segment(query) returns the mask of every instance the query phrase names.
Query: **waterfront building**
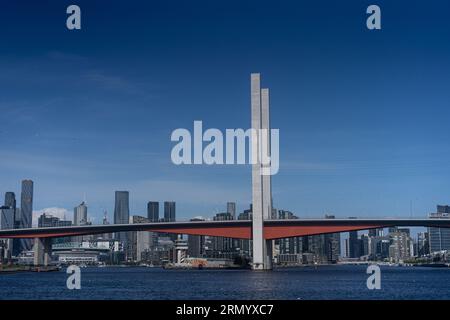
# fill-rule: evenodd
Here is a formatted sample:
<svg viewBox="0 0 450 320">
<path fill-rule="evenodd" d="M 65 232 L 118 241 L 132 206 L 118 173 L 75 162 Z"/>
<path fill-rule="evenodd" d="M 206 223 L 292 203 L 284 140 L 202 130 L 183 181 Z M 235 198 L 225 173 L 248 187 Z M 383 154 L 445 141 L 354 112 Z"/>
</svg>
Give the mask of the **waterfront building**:
<svg viewBox="0 0 450 320">
<path fill-rule="evenodd" d="M 234 202 L 228 202 L 227 205 L 227 213 L 228 213 L 232 216 L 232 220 L 236 219 L 236 203 Z"/>
<path fill-rule="evenodd" d="M 411 248 L 410 246 L 411 240 L 408 232 L 398 230 L 389 234 L 390 239 L 391 243 L 389 247 L 389 258 L 391 262 L 401 263 L 411 258 Z"/>
<path fill-rule="evenodd" d="M 176 203 L 172 201 L 165 201 L 164 204 L 164 221 L 167 222 L 175 222 L 176 220 Z"/>
<path fill-rule="evenodd" d="M 86 225 L 88 221 L 88 214 L 87 216 L 88 209 L 86 203 L 83 201 L 82 203 L 74 208 L 73 225 L 79 226 Z"/>
<path fill-rule="evenodd" d="M 358 231 L 353 231 L 349 232 L 348 244 L 348 248 L 347 257 L 352 258 L 359 258 L 361 255 L 361 244 L 359 239 L 358 238 Z"/>
<path fill-rule="evenodd" d="M 442 251 L 450 251 L 450 228 L 443 228 L 429 227 L 428 229 L 429 239 L 429 243 L 430 253 L 434 253 Z M 446 205 L 437 205 L 437 213 L 430 213 L 428 218 L 441 219 L 450 219 L 450 206 Z"/>
<path fill-rule="evenodd" d="M 71 226 L 72 222 L 70 221 L 62 220 L 59 218 L 51 215 L 44 212 L 38 219 L 38 227 L 58 227 Z"/>
<path fill-rule="evenodd" d="M 419 232 L 417 236 L 417 255 L 418 257 L 422 257 L 427 255 L 430 253 L 429 242 L 429 233 L 427 232 Z"/>
<path fill-rule="evenodd" d="M 210 251 L 210 257 L 217 258 L 222 258 L 231 259 L 237 254 L 234 245 L 234 239 L 230 238 L 222 237 L 211 237 L 212 247 L 212 251 Z M 217 213 L 212 220 L 216 221 L 220 221 L 233 220 L 233 216 L 227 212 Z"/>
<path fill-rule="evenodd" d="M 129 191 L 115 191 L 115 201 L 114 220 L 114 224 L 129 224 Z M 123 243 L 123 247 L 125 248 L 125 257 L 128 258 L 128 251 L 127 253 L 129 233 L 127 232 L 118 232 L 115 236 L 119 241 Z"/>
<path fill-rule="evenodd" d="M 205 254 L 205 236 L 193 235 L 188 235 L 188 256 L 191 257 L 203 257 Z M 206 221 L 202 218 L 194 218 L 189 221 Z"/>
<path fill-rule="evenodd" d="M 21 200 L 20 221 L 20 228 L 31 228 L 32 226 L 33 197 L 33 190 L 34 186 L 32 180 L 22 180 Z M 19 239 L 20 247 L 20 251 L 24 251 L 24 250 L 28 251 L 32 249 L 33 240 L 29 239 Z"/>
<path fill-rule="evenodd" d="M 142 231 L 136 231 L 134 232 L 130 232 L 129 251 L 131 260 L 137 262 L 142 261 L 143 257 L 143 253 L 151 249 L 151 248 L 155 242 L 154 238 L 156 237 L 156 233 L 152 232 Z M 132 216 L 130 222 L 134 224 L 139 223 L 147 223 L 151 222 L 149 219 L 141 216 Z"/>
<path fill-rule="evenodd" d="M 158 222 L 159 220 L 159 202 L 154 201 L 150 201 L 147 205 L 147 217 L 150 222 Z"/>
</svg>

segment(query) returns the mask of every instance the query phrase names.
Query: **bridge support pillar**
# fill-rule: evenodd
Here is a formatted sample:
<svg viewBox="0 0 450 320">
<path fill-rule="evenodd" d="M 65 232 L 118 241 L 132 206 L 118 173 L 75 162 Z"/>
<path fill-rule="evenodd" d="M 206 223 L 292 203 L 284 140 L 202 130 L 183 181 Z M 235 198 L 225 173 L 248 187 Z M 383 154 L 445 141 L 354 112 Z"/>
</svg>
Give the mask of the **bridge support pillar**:
<svg viewBox="0 0 450 320">
<path fill-rule="evenodd" d="M 267 159 L 271 154 L 270 133 L 269 104 L 269 89 L 261 89 L 260 84 L 260 74 L 254 72 L 251 76 L 251 124 L 253 131 L 251 142 L 252 156 L 252 224 L 253 256 L 252 270 L 272 270 L 272 240 L 266 240 L 264 236 L 264 220 L 272 218 L 272 195 L 270 169 L 270 164 L 267 163 Z"/>
<path fill-rule="evenodd" d="M 33 249 L 34 253 L 34 266 L 48 266 L 51 260 L 51 239 L 49 238 L 35 238 L 34 241 L 34 245 Z"/>
</svg>

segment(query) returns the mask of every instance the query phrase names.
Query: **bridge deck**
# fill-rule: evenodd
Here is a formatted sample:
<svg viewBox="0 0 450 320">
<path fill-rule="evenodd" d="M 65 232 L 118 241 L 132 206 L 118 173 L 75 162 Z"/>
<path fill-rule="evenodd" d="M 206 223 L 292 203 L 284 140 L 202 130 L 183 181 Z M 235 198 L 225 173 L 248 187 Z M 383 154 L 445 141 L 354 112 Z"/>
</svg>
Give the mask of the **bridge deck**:
<svg viewBox="0 0 450 320">
<path fill-rule="evenodd" d="M 99 225 L 20 229 L 0 230 L 0 238 L 51 238 L 95 234 L 135 231 L 147 231 L 194 235 L 220 236 L 232 238 L 251 239 L 251 220 L 234 220 L 232 221 L 198 221 L 176 222 L 167 222 L 132 224 Z M 274 239 L 330 233 L 398 226 L 409 227 L 435 227 L 450 228 L 450 219 L 291 219 L 278 220 L 265 220 L 264 225 L 264 235 L 266 239 Z"/>
</svg>

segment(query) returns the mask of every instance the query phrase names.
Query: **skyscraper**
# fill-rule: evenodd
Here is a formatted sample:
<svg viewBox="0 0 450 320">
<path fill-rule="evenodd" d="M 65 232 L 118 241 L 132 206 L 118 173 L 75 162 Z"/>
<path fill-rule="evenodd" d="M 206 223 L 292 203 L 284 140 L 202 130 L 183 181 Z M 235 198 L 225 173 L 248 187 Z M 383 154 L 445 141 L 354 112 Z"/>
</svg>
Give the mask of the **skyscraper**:
<svg viewBox="0 0 450 320">
<path fill-rule="evenodd" d="M 361 246 L 360 242 L 358 238 L 358 231 L 350 231 L 349 233 L 348 246 L 349 244 L 348 251 L 348 257 L 351 258 L 359 258 L 360 256 Z"/>
<path fill-rule="evenodd" d="M 340 254 L 340 233 L 333 233 L 329 234 L 325 234 L 324 236 L 325 240 L 325 253 L 327 258 L 327 262 L 330 263 L 335 263 L 338 261 Z M 326 220 L 327 219 L 335 219 L 335 215 L 325 215 Z"/>
<path fill-rule="evenodd" d="M 189 235 L 188 238 L 188 255 L 191 257 L 202 257 L 205 253 L 205 236 L 193 235 Z M 198 218 L 194 218 L 189 221 L 204 221 L 204 219 Z"/>
<path fill-rule="evenodd" d="M 32 228 L 32 221 L 33 199 L 33 181 L 29 180 L 22 180 L 22 187 L 21 193 L 20 228 Z M 32 250 L 32 241 L 29 239 L 20 239 L 20 248 L 23 252 L 23 250 Z"/>
<path fill-rule="evenodd" d="M 227 205 L 227 212 L 231 215 L 233 220 L 236 219 L 236 203 L 234 202 L 228 202 Z"/>
<path fill-rule="evenodd" d="M 167 222 L 175 222 L 176 220 L 176 206 L 175 202 L 169 201 L 165 201 L 164 204 L 164 221 Z"/>
<path fill-rule="evenodd" d="M 16 205 L 15 194 L 12 192 L 6 192 L 5 197 L 5 201 L 4 206 L 0 207 L 0 228 L 3 229 L 11 229 L 15 228 L 15 217 Z"/>
<path fill-rule="evenodd" d="M 74 212 L 73 223 L 74 225 L 79 226 L 86 225 L 87 223 L 88 218 L 87 217 L 87 207 L 84 201 L 80 204 L 80 205 L 74 208 Z"/>
<path fill-rule="evenodd" d="M 21 227 L 24 228 L 31 228 L 32 226 L 32 220 L 33 198 L 33 181 L 29 180 L 23 180 L 22 182 L 21 201 Z"/>
<path fill-rule="evenodd" d="M 450 229 L 446 228 L 428 227 L 429 241 L 429 245 L 430 253 L 437 252 L 445 250 L 450 250 Z M 437 205 L 437 213 L 430 213 L 429 218 L 450 219 L 450 206 Z"/>
<path fill-rule="evenodd" d="M 170 201 L 166 201 L 165 203 L 164 201 L 164 221 L 167 222 L 175 222 L 176 220 L 176 206 L 175 202 Z M 168 234 L 169 238 L 173 241 L 177 240 L 178 236 L 179 235 L 173 234 Z"/>
<path fill-rule="evenodd" d="M 6 192 L 5 195 L 5 201 L 4 205 L 11 208 L 16 209 L 16 201 L 14 192 Z"/>
<path fill-rule="evenodd" d="M 116 191 L 115 194 L 115 203 L 114 220 L 114 224 L 128 224 L 129 222 L 129 192 L 127 191 Z"/>
<path fill-rule="evenodd" d="M 147 217 L 150 222 L 158 222 L 159 220 L 159 202 L 151 201 L 147 203 Z"/>
<path fill-rule="evenodd" d="M 114 224 L 129 224 L 129 191 L 115 191 L 115 201 L 114 220 Z M 129 247 L 128 249 L 129 239 L 130 235 L 126 232 L 116 232 L 116 238 L 123 243 L 123 247 L 125 252 L 125 257 L 127 258 L 129 254 Z"/>
</svg>

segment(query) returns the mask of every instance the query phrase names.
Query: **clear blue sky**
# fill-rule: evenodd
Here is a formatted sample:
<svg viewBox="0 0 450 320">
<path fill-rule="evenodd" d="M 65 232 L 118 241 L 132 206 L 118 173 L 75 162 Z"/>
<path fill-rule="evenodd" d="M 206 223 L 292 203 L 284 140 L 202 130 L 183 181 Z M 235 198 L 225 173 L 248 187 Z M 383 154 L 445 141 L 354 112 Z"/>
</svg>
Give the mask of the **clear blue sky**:
<svg viewBox="0 0 450 320">
<path fill-rule="evenodd" d="M 237 201 L 239 212 L 251 202 L 249 167 L 174 166 L 170 159 L 170 133 L 177 128 L 192 128 L 193 120 L 203 120 L 204 126 L 218 128 L 248 128 L 250 124 L 249 77 L 251 72 L 261 72 L 264 86 L 271 88 L 272 127 L 281 129 L 280 173 L 273 178 L 274 207 L 292 210 L 300 217 L 321 217 L 326 212 L 341 217 L 409 216 L 411 201 L 414 216 L 424 216 L 435 209 L 436 203 L 450 203 L 450 110 L 450 26 L 448 1 L 248 1 L 90 1 L 11 1 L 0 4 L 0 192 L 20 191 L 20 179 L 29 178 L 35 181 L 35 210 L 53 207 L 72 209 L 86 195 L 91 216 L 98 222 L 105 207 L 112 216 L 115 190 L 129 190 L 132 214 L 144 214 L 148 200 L 173 200 L 177 202 L 177 215 L 180 220 L 199 215 L 208 216 L 224 209 L 227 201 Z M 70 31 L 65 28 L 66 6 L 77 3 L 82 9 L 82 31 Z M 375 3 L 382 8 L 382 31 L 368 31 L 365 26 L 367 6 Z"/>
</svg>

